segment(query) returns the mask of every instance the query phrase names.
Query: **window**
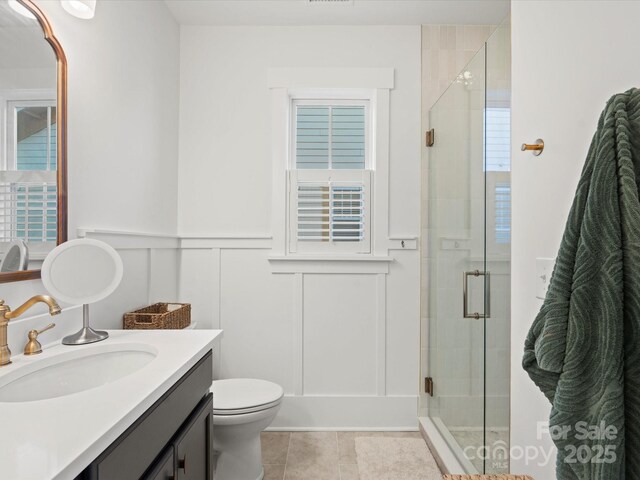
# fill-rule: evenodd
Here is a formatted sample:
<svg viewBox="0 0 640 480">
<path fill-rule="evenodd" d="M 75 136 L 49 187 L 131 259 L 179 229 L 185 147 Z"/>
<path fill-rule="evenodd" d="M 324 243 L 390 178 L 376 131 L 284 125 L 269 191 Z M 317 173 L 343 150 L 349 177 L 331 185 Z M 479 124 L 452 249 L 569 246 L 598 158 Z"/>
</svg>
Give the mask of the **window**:
<svg viewBox="0 0 640 480">
<path fill-rule="evenodd" d="M 292 101 L 292 113 L 291 150 L 289 172 L 289 252 L 296 253 L 333 252 L 338 253 L 371 253 L 371 195 L 372 157 L 369 100 L 333 100 L 323 99 L 307 100 L 297 99 Z"/>
<path fill-rule="evenodd" d="M 485 108 L 485 160 L 486 186 L 488 195 L 494 194 L 492 199 L 489 195 L 487 207 L 490 213 L 489 227 L 493 228 L 493 238 L 488 237 L 488 252 L 495 254 L 502 253 L 510 247 L 511 237 L 511 212 L 510 159 L 511 155 L 510 132 L 510 108 L 493 106 Z"/>
<path fill-rule="evenodd" d="M 485 125 L 486 147 L 485 169 L 489 172 L 506 172 L 510 171 L 510 108 L 500 107 L 487 107 L 485 111 Z"/>
<path fill-rule="evenodd" d="M 395 79 L 394 68 L 326 68 L 268 68 L 268 85 L 271 103 L 271 153 L 273 178 L 272 199 L 272 246 L 270 260 L 279 272 L 288 268 L 305 269 L 349 269 L 353 261 L 387 261 L 391 243 L 389 236 L 389 213 L 390 101 Z"/>
<path fill-rule="evenodd" d="M 494 191 L 495 199 L 495 242 L 498 244 L 510 244 L 511 240 L 511 185 L 507 182 L 496 182 Z"/>
<path fill-rule="evenodd" d="M 21 239 L 30 242 L 55 242 L 57 237 L 57 183 L 56 179 L 57 157 L 57 130 L 55 101 L 45 101 L 31 100 L 19 101 L 7 101 L 6 107 L 7 127 L 6 131 L 7 145 L 7 153 L 0 176 L 0 241 L 5 242 Z"/>
</svg>

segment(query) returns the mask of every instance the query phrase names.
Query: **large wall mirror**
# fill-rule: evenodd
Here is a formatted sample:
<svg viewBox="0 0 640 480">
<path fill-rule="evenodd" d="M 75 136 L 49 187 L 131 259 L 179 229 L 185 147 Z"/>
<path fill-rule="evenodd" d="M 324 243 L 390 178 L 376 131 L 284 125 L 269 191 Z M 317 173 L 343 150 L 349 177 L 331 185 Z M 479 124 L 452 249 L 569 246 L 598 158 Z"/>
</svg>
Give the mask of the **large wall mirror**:
<svg viewBox="0 0 640 480">
<path fill-rule="evenodd" d="M 66 58 L 43 12 L 31 0 L 0 0 L 0 283 L 39 278 L 41 264 L 50 250 L 67 239 L 66 152 Z"/>
</svg>

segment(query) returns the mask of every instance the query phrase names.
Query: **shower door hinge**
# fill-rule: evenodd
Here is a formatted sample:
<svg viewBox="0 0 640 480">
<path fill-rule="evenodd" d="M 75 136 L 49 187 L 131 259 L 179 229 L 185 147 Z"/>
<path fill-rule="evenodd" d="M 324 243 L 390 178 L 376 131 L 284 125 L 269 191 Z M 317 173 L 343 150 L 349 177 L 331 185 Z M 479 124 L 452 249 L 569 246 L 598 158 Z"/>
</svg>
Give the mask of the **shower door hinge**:
<svg viewBox="0 0 640 480">
<path fill-rule="evenodd" d="M 425 142 L 427 147 L 430 147 L 434 145 L 435 137 L 435 133 L 434 129 L 431 129 L 425 132 Z"/>
<path fill-rule="evenodd" d="M 425 393 L 430 394 L 428 395 L 433 396 L 434 388 L 433 380 L 432 377 L 425 377 L 425 383 L 424 387 L 425 389 Z"/>
</svg>

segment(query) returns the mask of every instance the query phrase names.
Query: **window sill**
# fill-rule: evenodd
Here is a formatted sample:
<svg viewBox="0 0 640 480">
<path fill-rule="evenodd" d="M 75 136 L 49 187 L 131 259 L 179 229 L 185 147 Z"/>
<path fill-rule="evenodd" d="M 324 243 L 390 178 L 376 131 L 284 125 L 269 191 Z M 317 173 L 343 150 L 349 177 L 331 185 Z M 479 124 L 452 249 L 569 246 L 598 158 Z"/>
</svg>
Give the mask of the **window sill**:
<svg viewBox="0 0 640 480">
<path fill-rule="evenodd" d="M 294 255 L 287 255 L 269 256 L 268 259 L 272 268 L 272 273 L 362 273 L 369 274 L 388 273 L 389 269 L 389 264 L 394 261 L 393 257 L 376 255 L 304 255 L 296 254 Z"/>
</svg>

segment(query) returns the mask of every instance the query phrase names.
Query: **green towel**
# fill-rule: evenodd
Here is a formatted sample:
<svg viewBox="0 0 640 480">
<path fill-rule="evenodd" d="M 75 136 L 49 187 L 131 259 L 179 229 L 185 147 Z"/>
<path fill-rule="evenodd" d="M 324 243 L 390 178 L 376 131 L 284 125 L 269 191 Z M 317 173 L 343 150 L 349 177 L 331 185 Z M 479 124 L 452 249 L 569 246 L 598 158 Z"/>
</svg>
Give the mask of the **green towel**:
<svg viewBox="0 0 640 480">
<path fill-rule="evenodd" d="M 524 369 L 551 402 L 550 431 L 558 449 L 557 478 L 563 480 L 640 479 L 640 204 L 638 190 L 640 183 L 640 90 L 632 89 L 609 100 L 599 120 L 571 209 L 546 297 L 525 341 Z M 601 428 L 590 435 L 585 434 L 587 428 Z"/>
</svg>

